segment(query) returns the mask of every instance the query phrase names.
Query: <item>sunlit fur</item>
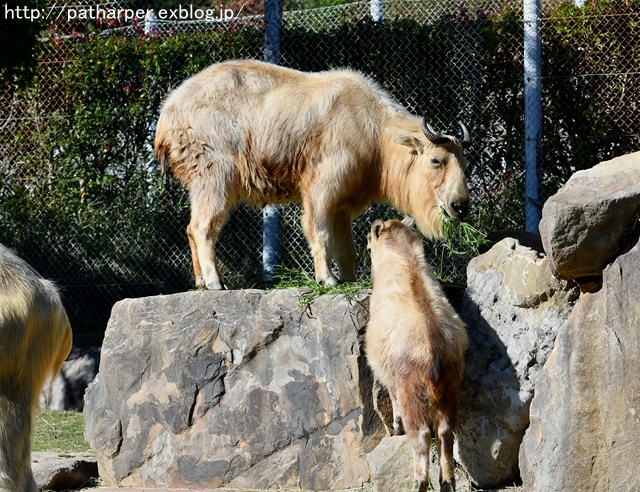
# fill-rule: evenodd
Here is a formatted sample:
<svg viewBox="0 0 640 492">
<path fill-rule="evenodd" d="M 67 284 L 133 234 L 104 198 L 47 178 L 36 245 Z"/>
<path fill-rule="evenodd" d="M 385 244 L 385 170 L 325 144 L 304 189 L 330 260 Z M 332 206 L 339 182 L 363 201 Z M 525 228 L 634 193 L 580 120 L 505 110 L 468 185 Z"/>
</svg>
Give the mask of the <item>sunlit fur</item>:
<svg viewBox="0 0 640 492">
<path fill-rule="evenodd" d="M 68 319 L 55 286 L 42 278 L 25 262 L 8 249 L 0 244 L 0 492 L 35 492 L 36 488 L 31 469 L 31 442 L 33 417 L 38 408 L 39 396 L 48 377 L 57 374 L 71 349 L 72 334 Z"/>
<path fill-rule="evenodd" d="M 432 437 L 436 438 L 440 461 L 440 491 L 455 491 L 453 464 L 453 444 L 458 412 L 459 385 L 463 375 L 464 355 L 468 342 L 465 325 L 448 302 L 425 259 L 422 241 L 414 231 L 398 220 L 382 221 L 378 220 L 373 223 L 368 239 L 372 264 L 373 291 L 370 301 L 370 317 L 365 338 L 367 358 L 375 376 L 388 390 L 392 400 L 396 434 L 403 427 L 414 449 L 414 492 L 427 491 L 428 483 L 429 451 Z"/>
<path fill-rule="evenodd" d="M 336 285 L 329 262 L 335 258 L 342 280 L 355 280 L 355 250 L 352 237 L 351 220 L 373 201 L 388 202 L 400 211 L 414 215 L 421 231 L 428 237 L 439 237 L 442 232 L 441 208 L 456 216 L 451 204 L 469 199 L 464 173 L 465 161 L 460 143 L 455 139 L 444 145 L 434 145 L 426 139 L 421 129 L 421 120 L 396 103 L 372 81 L 351 70 L 305 73 L 247 59 L 213 65 L 187 80 L 168 96 L 162 108 L 156 130 L 155 151 L 164 169 L 169 164 L 175 176 L 190 192 L 191 218 L 188 231 L 197 286 L 216 289 L 222 286 L 215 260 L 214 247 L 229 210 L 242 201 L 259 206 L 269 203 L 301 200 L 303 208 L 302 226 L 314 259 L 316 279 L 322 283 Z"/>
</svg>

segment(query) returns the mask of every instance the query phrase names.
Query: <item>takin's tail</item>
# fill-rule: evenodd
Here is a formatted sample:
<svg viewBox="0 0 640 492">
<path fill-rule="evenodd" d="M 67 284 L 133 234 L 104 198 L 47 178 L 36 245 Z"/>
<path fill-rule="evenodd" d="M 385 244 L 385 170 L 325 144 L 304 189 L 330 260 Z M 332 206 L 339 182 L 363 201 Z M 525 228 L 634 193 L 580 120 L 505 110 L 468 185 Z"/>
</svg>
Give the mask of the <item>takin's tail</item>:
<svg viewBox="0 0 640 492">
<path fill-rule="evenodd" d="M 161 167 L 161 174 L 164 176 L 167 170 L 167 165 L 170 164 L 168 156 L 170 151 L 169 128 L 165 120 L 165 117 L 161 114 L 157 123 L 154 145 L 154 152 L 160 163 Z"/>
</svg>

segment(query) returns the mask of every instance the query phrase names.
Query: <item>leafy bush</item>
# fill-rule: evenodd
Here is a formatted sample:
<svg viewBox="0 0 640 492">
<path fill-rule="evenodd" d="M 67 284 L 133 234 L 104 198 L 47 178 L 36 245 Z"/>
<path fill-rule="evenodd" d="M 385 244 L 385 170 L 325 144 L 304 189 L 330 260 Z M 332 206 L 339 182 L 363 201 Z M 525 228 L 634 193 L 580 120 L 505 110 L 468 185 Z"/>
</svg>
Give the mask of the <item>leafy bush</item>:
<svg viewBox="0 0 640 492">
<path fill-rule="evenodd" d="M 26 108 L 10 129 L 1 127 L 3 146 L 0 150 L 0 241 L 13 247 L 45 275 L 60 280 L 77 330 L 101 330 L 114 301 L 123 297 L 179 291 L 192 286 L 189 250 L 184 232 L 189 217 L 188 196 L 169 177 L 162 178 L 152 152 L 153 135 L 160 104 L 169 90 L 209 64 L 231 58 L 262 58 L 263 32 L 260 23 L 232 25 L 230 29 L 190 34 L 165 33 L 157 36 L 88 34 L 71 38 L 51 38 L 45 46 L 35 82 L 15 96 Z M 398 17 L 379 22 L 345 16 L 344 21 L 317 21 L 311 26 L 293 22 L 286 24 L 282 38 L 282 64 L 306 71 L 348 66 L 370 75 L 416 113 L 427 115 L 437 129 L 454 132 L 444 124 L 464 120 L 473 136 L 468 175 L 474 202 L 471 223 L 481 230 L 517 228 L 524 224 L 522 14 L 513 8 L 472 16 L 460 8 L 429 23 Z M 637 16 L 608 14 L 640 11 L 640 0 L 602 0 L 579 9 L 567 1 L 544 15 L 544 133 L 540 169 L 544 200 L 576 170 L 591 167 L 599 161 L 638 149 L 640 129 L 635 113 L 638 106 L 640 59 Z M 253 211 L 239 207 L 230 221 L 243 227 L 225 227 L 221 237 L 219 257 L 229 287 L 260 286 L 260 216 Z M 466 259 L 443 255 L 442 245 L 429 244 L 430 254 L 447 267 L 442 274 L 447 282 L 464 283 Z M 282 253 L 285 268 L 309 264 L 305 242 L 301 240 Z M 363 241 L 372 215 L 366 215 L 354 224 L 362 265 L 366 265 Z M 283 219 L 283 229 L 298 228 L 294 213 Z M 378 207 L 371 214 L 389 217 L 394 212 Z M 366 267 L 358 273 L 366 279 Z"/>
</svg>

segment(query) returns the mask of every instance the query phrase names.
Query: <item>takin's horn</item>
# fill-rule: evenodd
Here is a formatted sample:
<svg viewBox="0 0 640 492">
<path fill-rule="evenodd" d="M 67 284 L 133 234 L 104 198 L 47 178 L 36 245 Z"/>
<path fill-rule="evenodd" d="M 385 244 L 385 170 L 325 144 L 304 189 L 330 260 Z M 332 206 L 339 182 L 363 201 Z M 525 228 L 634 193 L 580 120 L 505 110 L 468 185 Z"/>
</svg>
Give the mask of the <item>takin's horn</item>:
<svg viewBox="0 0 640 492">
<path fill-rule="evenodd" d="M 434 144 L 439 145 L 445 144 L 451 142 L 451 138 L 449 136 L 437 133 L 427 122 L 424 116 L 421 123 L 422 130 L 425 136 L 430 142 Z"/>
<path fill-rule="evenodd" d="M 463 132 L 463 138 L 461 143 L 464 149 L 470 146 L 471 142 L 471 140 L 469 132 L 466 127 L 461 121 L 458 122 Z"/>
</svg>

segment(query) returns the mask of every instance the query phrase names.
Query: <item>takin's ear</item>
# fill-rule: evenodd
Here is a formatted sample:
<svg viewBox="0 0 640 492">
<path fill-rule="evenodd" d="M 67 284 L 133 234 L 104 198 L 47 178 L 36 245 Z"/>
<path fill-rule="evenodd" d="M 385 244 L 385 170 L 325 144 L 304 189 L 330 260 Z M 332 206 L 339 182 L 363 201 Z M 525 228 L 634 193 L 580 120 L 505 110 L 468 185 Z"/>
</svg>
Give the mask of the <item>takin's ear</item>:
<svg viewBox="0 0 640 492">
<path fill-rule="evenodd" d="M 412 135 L 401 135 L 396 138 L 395 142 L 400 145 L 408 147 L 418 154 L 422 154 L 424 147 L 424 145 L 422 141 L 416 137 Z"/>
<path fill-rule="evenodd" d="M 385 227 L 384 223 L 382 220 L 378 219 L 372 223 L 371 228 L 371 232 L 376 238 L 377 240 Z"/>
<path fill-rule="evenodd" d="M 415 225 L 415 219 L 412 217 L 408 215 L 406 215 L 401 222 L 408 227 L 411 228 Z"/>
</svg>

